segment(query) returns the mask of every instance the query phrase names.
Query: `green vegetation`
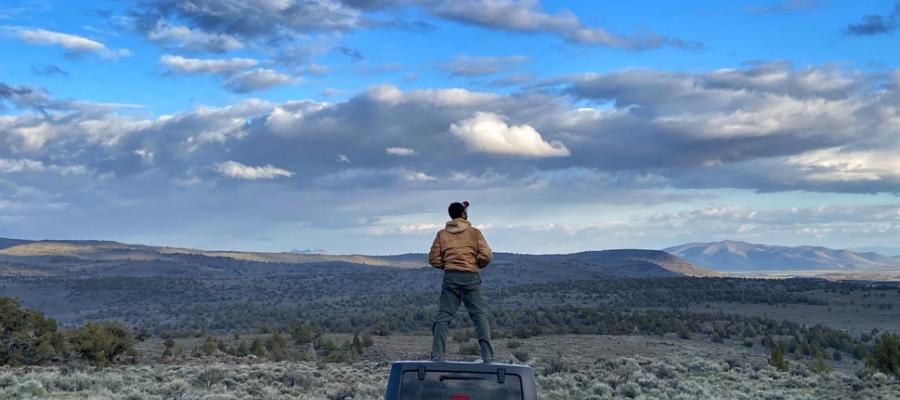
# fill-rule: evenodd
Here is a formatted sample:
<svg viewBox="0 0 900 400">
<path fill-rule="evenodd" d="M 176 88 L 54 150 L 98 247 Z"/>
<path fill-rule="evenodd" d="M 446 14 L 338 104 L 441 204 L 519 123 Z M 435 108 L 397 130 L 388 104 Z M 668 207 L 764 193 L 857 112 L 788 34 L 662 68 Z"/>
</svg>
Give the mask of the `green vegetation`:
<svg viewBox="0 0 900 400">
<path fill-rule="evenodd" d="M 251 331 L 265 325 L 283 326 L 288 321 L 312 323 L 329 331 L 351 332 L 362 329 L 377 332 L 420 330 L 421 323 L 412 327 L 379 325 L 353 320 L 357 315 L 409 309 L 409 304 L 416 304 L 415 318 L 431 320 L 439 278 L 434 271 L 375 268 L 338 264 L 290 267 L 293 275 L 278 274 L 285 266 L 265 264 L 257 267 L 272 271 L 272 275 L 216 278 L 186 277 L 96 277 L 80 279 L 57 276 L 42 278 L 0 278 L 0 286 L 16 285 L 21 291 L 33 294 L 67 292 L 73 304 L 94 304 L 87 313 L 69 314 L 67 324 L 79 324 L 94 320 L 117 320 L 158 335 L 184 331 L 183 335 L 212 331 L 220 332 Z M 550 279 L 522 266 L 501 266 L 511 270 L 502 272 L 486 271 L 484 295 L 490 304 L 506 308 L 519 308 L 550 304 L 573 304 L 625 308 L 680 308 L 711 302 L 771 305 L 825 305 L 827 298 L 858 292 L 880 294 L 897 289 L 888 285 L 875 286 L 828 282 L 814 279 L 762 280 L 727 278 L 688 278 L 608 279 L 595 277 Z M 882 297 L 873 297 L 872 304 L 885 302 Z M 815 296 L 814 292 L 833 295 Z M 209 267 L 226 268 L 217 264 Z"/>
<path fill-rule="evenodd" d="M 772 352 L 769 360 L 770 364 L 779 370 L 783 371 L 787 371 L 789 368 L 789 363 L 785 358 L 784 353 L 780 346 L 776 346 Z"/>
<path fill-rule="evenodd" d="M 0 364 L 13 366 L 25 364 L 30 365 L 50 363 L 67 352 L 67 339 L 62 333 L 58 331 L 56 322 L 52 319 L 44 318 L 42 314 L 38 312 L 21 308 L 12 298 L 0 298 L 0 346 Z"/>
<path fill-rule="evenodd" d="M 106 388 L 114 398 L 152 399 L 161 398 L 377 398 L 383 382 L 355 385 L 352 380 L 320 390 L 315 386 L 328 381 L 327 371 L 344 374 L 359 367 L 384 374 L 386 356 L 425 357 L 422 349 L 401 353 L 381 341 L 428 335 L 434 315 L 439 276 L 434 270 L 403 270 L 330 263 L 312 266 L 268 264 L 258 266 L 274 273 L 216 277 L 37 277 L 0 279 L 0 288 L 27 296 L 65 292 L 69 302 L 52 311 L 66 329 L 9 299 L 0 300 L 4 365 L 49 365 L 56 368 L 119 364 L 115 369 L 149 377 L 129 378 L 129 386 L 157 374 L 171 379 L 130 392 Z M 491 306 L 491 321 L 497 349 L 509 359 L 538 364 L 544 398 L 675 398 L 679 392 L 706 398 L 739 392 L 707 391 L 719 372 L 739 370 L 745 379 L 765 379 L 759 386 L 789 387 L 788 378 L 806 385 L 830 385 L 828 378 L 860 368 L 860 359 L 872 370 L 897 376 L 897 337 L 867 327 L 865 335 L 824 326 L 732 313 L 730 305 L 769 310 L 795 307 L 824 314 L 855 307 L 889 313 L 892 308 L 877 306 L 894 302 L 896 286 L 840 283 L 809 279 L 765 280 L 726 278 L 601 278 L 594 275 L 577 276 L 550 265 L 541 270 L 517 264 L 502 272 L 485 271 L 484 295 Z M 666 342 L 675 353 L 679 344 L 693 343 L 746 355 L 745 360 L 677 360 L 665 365 L 646 361 L 595 359 L 588 365 L 574 366 L 567 340 L 581 340 L 567 335 L 624 335 L 640 342 Z M 467 315 L 462 311 L 452 323 L 452 346 L 461 358 L 473 359 L 480 353 Z M 7 385 L 0 370 L 0 400 L 34 392 L 36 398 L 62 391 L 49 379 L 32 382 L 16 379 Z M 854 392 L 882 393 L 877 385 L 898 382 L 875 372 L 833 379 L 860 385 Z M 808 392 L 789 394 L 767 391 L 771 398 L 803 398 Z M 677 378 L 688 381 L 702 370 L 710 380 L 674 384 Z M 248 271 L 246 267 L 215 262 L 208 267 Z M 560 334 L 559 348 L 541 349 L 541 343 L 553 339 Z M 253 365 L 265 365 L 283 372 L 280 376 L 261 372 Z M 147 364 L 141 364 L 134 347 L 139 347 Z"/>
<path fill-rule="evenodd" d="M 833 369 L 830 363 L 826 359 L 824 351 L 820 350 L 816 352 L 816 353 L 812 361 L 810 362 L 808 367 L 811 372 L 819 374 L 827 373 L 832 371 Z"/>
<path fill-rule="evenodd" d="M 73 350 L 85 360 L 97 366 L 104 366 L 114 363 L 133 362 L 138 356 L 135 346 L 135 340 L 130 329 L 122 323 L 103 321 L 94 323 L 88 323 L 82 328 L 74 333 L 71 340 Z"/>
<path fill-rule="evenodd" d="M 877 341 L 866 362 L 867 366 L 881 372 L 888 374 L 896 375 L 900 376 L 900 336 L 893 334 L 883 334 Z"/>
<path fill-rule="evenodd" d="M 135 341 L 131 329 L 121 323 L 104 321 L 88 323 L 78 330 L 70 331 L 59 331 L 55 321 L 44 317 L 41 313 L 23 308 L 12 298 L 0 298 L 0 328 L 2 332 L 0 339 L 0 364 L 13 366 L 22 365 L 39 365 L 53 362 L 72 361 L 79 359 L 97 366 L 104 366 L 114 363 L 133 362 L 138 356 L 135 346 Z"/>
</svg>

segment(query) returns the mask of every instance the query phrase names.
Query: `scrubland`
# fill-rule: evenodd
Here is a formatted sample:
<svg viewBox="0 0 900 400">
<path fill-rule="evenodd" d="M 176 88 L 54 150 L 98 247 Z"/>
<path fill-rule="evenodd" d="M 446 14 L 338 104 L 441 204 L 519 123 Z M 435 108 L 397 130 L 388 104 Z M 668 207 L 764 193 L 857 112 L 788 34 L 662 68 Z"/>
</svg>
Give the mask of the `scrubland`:
<svg viewBox="0 0 900 400">
<path fill-rule="evenodd" d="M 182 399 L 298 399 L 321 400 L 378 399 L 383 396 L 388 367 L 386 362 L 364 361 L 351 364 L 332 364 L 309 362 L 258 362 L 226 363 L 212 361 L 178 364 L 156 364 L 117 366 L 100 370 L 45 367 L 0 370 L 0 399 Z M 855 374 L 838 371 L 815 374 L 800 363 L 785 373 L 772 367 L 696 358 L 667 359 L 636 356 L 597 360 L 590 363 L 572 363 L 559 359 L 537 360 L 536 369 L 541 399 L 578 400 L 626 398 L 644 399 L 900 399 L 900 381 L 883 373 Z"/>
</svg>

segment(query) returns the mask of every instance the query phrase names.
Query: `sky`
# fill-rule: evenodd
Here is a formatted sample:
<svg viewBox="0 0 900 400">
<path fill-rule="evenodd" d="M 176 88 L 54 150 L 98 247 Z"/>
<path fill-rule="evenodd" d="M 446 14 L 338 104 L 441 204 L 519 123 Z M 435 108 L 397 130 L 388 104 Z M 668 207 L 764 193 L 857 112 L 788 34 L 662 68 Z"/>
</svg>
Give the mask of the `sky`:
<svg viewBox="0 0 900 400">
<path fill-rule="evenodd" d="M 899 247 L 900 227 L 900 60 L 897 55 L 900 2 L 819 0 L 697 1 L 377 0 L 142 0 L 85 2 L 0 0 L 0 236 L 30 239 L 92 239 L 199 248 L 265 251 L 314 250 L 335 253 L 390 254 L 425 251 L 446 220 L 449 202 L 469 200 L 469 217 L 498 252 L 558 253 L 615 248 L 655 248 L 728 239 L 779 245 L 813 244 L 837 248 Z"/>
</svg>

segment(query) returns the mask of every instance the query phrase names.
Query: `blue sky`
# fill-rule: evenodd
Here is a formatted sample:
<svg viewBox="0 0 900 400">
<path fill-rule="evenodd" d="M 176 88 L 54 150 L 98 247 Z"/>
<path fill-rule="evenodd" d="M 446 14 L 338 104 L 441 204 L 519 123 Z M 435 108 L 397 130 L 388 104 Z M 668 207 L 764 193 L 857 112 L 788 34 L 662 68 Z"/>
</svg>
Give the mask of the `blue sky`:
<svg viewBox="0 0 900 400">
<path fill-rule="evenodd" d="M 900 107 L 900 73 L 895 56 L 900 7 L 896 1 L 689 1 L 594 2 L 486 0 L 151 0 L 79 2 L 6 0 L 0 18 L 0 236 L 30 238 L 107 239 L 148 244 L 273 251 L 312 248 L 337 253 L 379 254 L 422 251 L 444 220 L 449 201 L 471 200 L 471 217 L 498 250 L 541 253 L 627 247 L 660 248 L 692 241 L 734 239 L 777 244 L 819 244 L 834 247 L 893 246 L 900 237 Z"/>
</svg>

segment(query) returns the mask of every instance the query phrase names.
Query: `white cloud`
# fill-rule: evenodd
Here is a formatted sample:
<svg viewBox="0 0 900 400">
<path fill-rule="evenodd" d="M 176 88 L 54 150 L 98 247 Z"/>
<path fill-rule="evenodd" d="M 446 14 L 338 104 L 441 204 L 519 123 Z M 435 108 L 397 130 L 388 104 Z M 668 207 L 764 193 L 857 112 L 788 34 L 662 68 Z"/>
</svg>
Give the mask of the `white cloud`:
<svg viewBox="0 0 900 400">
<path fill-rule="evenodd" d="M 402 147 L 389 147 L 385 149 L 386 153 L 390 155 L 403 156 L 412 156 L 417 154 L 413 149 Z"/>
<path fill-rule="evenodd" d="M 47 165 L 41 161 L 28 159 L 8 159 L 0 158 L 0 173 L 38 172 L 50 171 L 58 173 L 62 175 L 77 174 L 85 173 L 87 170 L 84 166 L 80 165 L 61 166 L 57 165 Z"/>
<path fill-rule="evenodd" d="M 146 33 L 147 38 L 151 41 L 158 42 L 177 48 L 189 50 L 223 52 L 241 49 L 245 47 L 241 41 L 232 35 L 217 33 L 208 33 L 200 30 L 178 25 L 167 25 L 163 21 L 159 21 L 153 29 Z"/>
<path fill-rule="evenodd" d="M 247 68 L 253 67 L 259 64 L 258 60 L 246 58 L 212 59 L 206 59 L 186 58 L 181 56 L 171 55 L 164 55 L 160 57 L 160 62 L 174 72 L 189 74 L 231 74 Z"/>
<path fill-rule="evenodd" d="M 828 148 L 830 149 L 817 150 L 793 156 L 787 158 L 786 163 L 799 169 L 799 173 L 804 174 L 808 180 L 820 182 L 853 182 L 891 180 L 900 180 L 900 161 L 897 157 L 897 152 L 892 149 L 883 149 L 875 151 L 843 151 L 839 148 Z"/>
<path fill-rule="evenodd" d="M 450 125 L 450 132 L 461 139 L 471 151 L 495 154 L 531 157 L 558 157 L 569 156 L 571 153 L 565 145 L 557 141 L 546 142 L 538 131 L 529 125 L 509 125 L 504 117 L 495 113 L 477 112 L 473 117 Z"/>
<path fill-rule="evenodd" d="M 337 0 L 264 0 L 246 1 L 224 0 L 202 0 L 183 3 L 176 3 L 171 0 L 141 0 L 142 5 L 151 8 L 157 8 L 150 15 L 172 16 L 179 20 L 193 22 L 207 30 L 249 39 L 259 39 L 263 40 L 288 36 L 297 36 L 318 32 L 339 32 L 355 28 L 360 21 L 359 11 Z"/>
<path fill-rule="evenodd" d="M 258 68 L 248 71 L 240 72 L 230 76 L 222 82 L 224 87 L 237 93 L 245 93 L 253 91 L 265 90 L 277 86 L 294 83 L 298 80 L 289 75 L 269 69 L 262 68 Z"/>
<path fill-rule="evenodd" d="M 387 225 L 378 225 L 370 227 L 366 230 L 366 234 L 375 236 L 412 235 L 419 235 L 427 233 L 432 233 L 436 232 L 444 227 L 444 225 L 431 223 L 411 223 L 397 226 Z"/>
<path fill-rule="evenodd" d="M 430 89 L 416 90 L 404 92 L 395 86 L 391 85 L 379 85 L 368 88 L 365 93 L 365 96 L 374 100 L 387 104 L 394 105 L 413 102 L 426 103 L 434 106 L 443 107 L 473 106 L 483 104 L 500 98 L 500 96 L 492 93 L 480 92 L 475 92 L 460 88 L 436 89 Z"/>
<path fill-rule="evenodd" d="M 337 161 L 340 163 L 349 164 L 352 162 L 351 161 L 347 155 L 343 154 L 338 154 L 337 159 Z"/>
<path fill-rule="evenodd" d="M 76 35 L 52 31 L 36 28 L 14 27 L 7 27 L 5 30 L 13 35 L 26 42 L 31 44 L 47 46 L 59 46 L 70 52 L 80 53 L 89 52 L 100 55 L 101 57 L 114 59 L 130 55 L 130 51 L 126 49 L 109 49 L 103 43 Z"/>
<path fill-rule="evenodd" d="M 701 48 L 701 44 L 688 42 L 678 39 L 647 33 L 639 35 L 626 36 L 613 34 L 601 28 L 585 26 L 576 15 L 566 9 L 553 14 L 548 13 L 540 9 L 538 0 L 457 0 L 437 3 L 433 10 L 439 16 L 465 23 L 506 31 L 530 33 L 546 33 L 558 35 L 568 42 L 624 49 L 641 50 L 670 46 L 689 49 Z"/>
<path fill-rule="evenodd" d="M 233 161 L 226 161 L 214 165 L 214 168 L 221 174 L 230 178 L 250 180 L 267 179 L 274 179 L 280 177 L 291 177 L 295 173 L 279 168 L 275 167 L 269 164 L 257 167 L 247 165 Z"/>
<path fill-rule="evenodd" d="M 261 64 L 258 60 L 246 58 L 212 59 L 201 59 L 170 55 L 165 55 L 160 58 L 160 62 L 169 68 L 171 72 L 183 74 L 217 74 L 223 76 L 222 87 L 237 93 L 244 93 L 268 89 L 277 86 L 296 83 L 299 78 L 267 68 L 261 68 L 247 69 Z"/>
<path fill-rule="evenodd" d="M 414 172 L 409 172 L 405 173 L 403 177 L 405 181 L 414 182 L 423 182 L 434 181 L 438 179 L 423 172 L 416 171 Z"/>
<path fill-rule="evenodd" d="M 99 42 L 82 37 L 74 35 L 44 30 L 45 29 L 12 28 L 19 38 L 31 44 L 46 45 L 58 45 L 68 50 L 98 52 L 103 50 L 107 47 Z"/>
</svg>

